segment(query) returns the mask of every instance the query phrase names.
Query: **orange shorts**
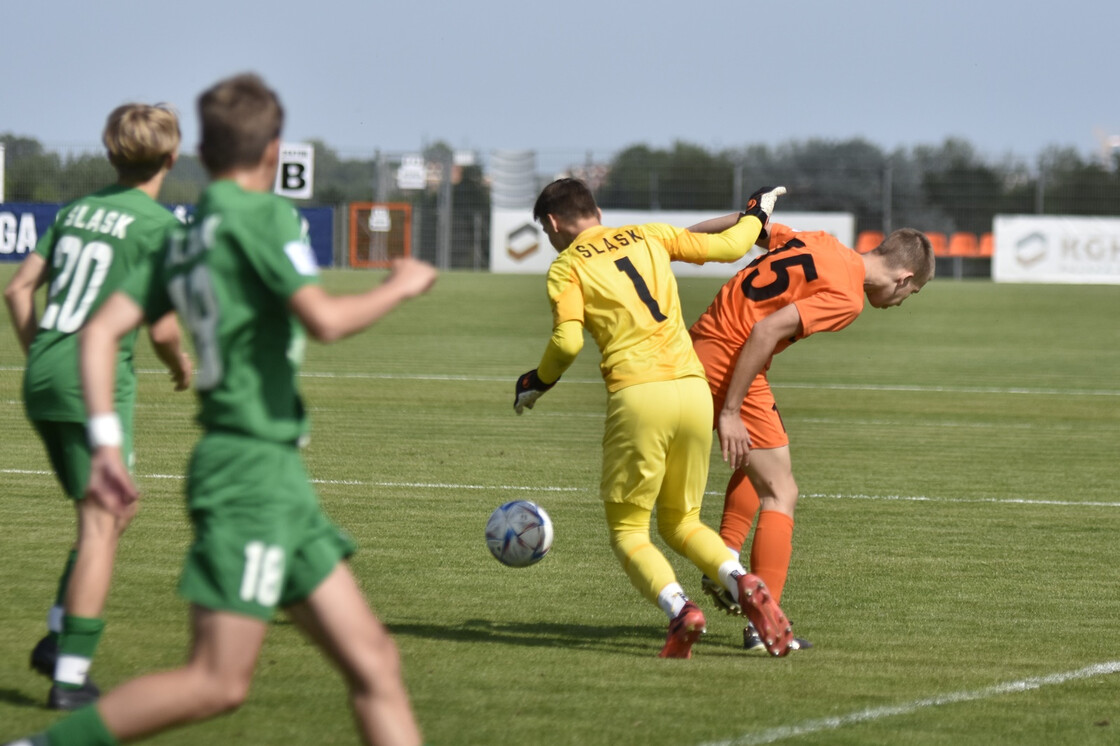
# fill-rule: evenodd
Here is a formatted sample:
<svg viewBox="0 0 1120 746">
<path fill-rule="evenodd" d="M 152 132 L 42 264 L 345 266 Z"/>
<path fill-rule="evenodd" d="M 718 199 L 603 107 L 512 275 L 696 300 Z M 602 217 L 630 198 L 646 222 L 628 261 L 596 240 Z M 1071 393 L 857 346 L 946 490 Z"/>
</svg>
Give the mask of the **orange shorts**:
<svg viewBox="0 0 1120 746">
<path fill-rule="evenodd" d="M 752 448 L 776 448 L 789 445 L 789 438 L 764 371 L 753 380 L 740 410 L 741 416 L 751 438 Z M 714 429 L 719 411 L 723 408 L 727 389 L 737 356 L 730 357 L 723 347 L 707 339 L 694 340 L 694 348 L 705 370 L 714 402 Z"/>
</svg>

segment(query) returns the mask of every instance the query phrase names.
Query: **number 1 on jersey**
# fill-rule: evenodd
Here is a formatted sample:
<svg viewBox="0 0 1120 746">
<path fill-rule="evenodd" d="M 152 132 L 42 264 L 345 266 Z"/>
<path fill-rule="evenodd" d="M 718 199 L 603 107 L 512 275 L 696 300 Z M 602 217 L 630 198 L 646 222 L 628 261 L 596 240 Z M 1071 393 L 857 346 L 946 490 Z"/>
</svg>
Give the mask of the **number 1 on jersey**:
<svg viewBox="0 0 1120 746">
<path fill-rule="evenodd" d="M 644 280 L 628 257 L 623 257 L 614 261 L 619 270 L 627 275 L 632 282 L 639 297 L 650 311 L 655 321 L 660 322 L 664 321 L 668 318 L 663 314 L 656 300 L 652 296 L 647 285 Z"/>
</svg>

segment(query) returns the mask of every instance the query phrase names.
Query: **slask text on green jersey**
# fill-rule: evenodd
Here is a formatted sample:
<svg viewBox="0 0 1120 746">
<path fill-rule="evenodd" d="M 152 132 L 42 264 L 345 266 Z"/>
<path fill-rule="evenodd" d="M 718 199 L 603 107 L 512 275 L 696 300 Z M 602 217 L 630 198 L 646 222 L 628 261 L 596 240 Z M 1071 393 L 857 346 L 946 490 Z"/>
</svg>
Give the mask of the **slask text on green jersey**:
<svg viewBox="0 0 1120 746">
<path fill-rule="evenodd" d="M 168 231 L 178 222 L 171 212 L 140 190 L 115 184 L 65 206 L 34 249 L 49 265 L 47 296 L 36 335 L 30 347 L 24 382 L 24 394 L 28 415 L 35 420 L 84 422 L 86 416 L 79 378 L 77 333 L 108 296 L 163 246 Z M 135 390 L 135 376 L 132 366 L 135 331 L 122 339 L 117 356 L 115 397 L 118 409 L 131 408 Z"/>
</svg>

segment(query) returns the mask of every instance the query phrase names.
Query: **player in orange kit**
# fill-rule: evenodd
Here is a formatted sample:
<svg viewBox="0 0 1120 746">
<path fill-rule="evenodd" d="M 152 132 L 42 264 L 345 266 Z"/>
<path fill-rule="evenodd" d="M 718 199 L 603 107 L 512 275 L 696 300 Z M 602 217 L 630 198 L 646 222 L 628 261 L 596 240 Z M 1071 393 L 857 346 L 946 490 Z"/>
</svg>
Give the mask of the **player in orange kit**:
<svg viewBox="0 0 1120 746">
<path fill-rule="evenodd" d="M 749 566 L 780 602 L 789 567 L 798 488 L 793 476 L 788 438 L 766 375 L 774 355 L 798 340 L 820 331 L 837 331 L 849 325 L 864 309 L 864 296 L 874 308 L 894 307 L 922 288 L 934 274 L 934 258 L 928 237 L 912 228 L 894 231 L 876 248 L 865 254 L 857 253 L 826 232 L 800 232 L 774 222 L 761 233 L 758 244 L 768 249 L 723 286 L 711 304 L 690 329 L 695 349 L 702 362 L 714 397 L 715 419 L 722 455 L 733 470 L 726 492 L 720 535 L 729 548 L 739 553 L 758 513 Z M 704 577 L 704 590 L 723 608 L 738 613 L 737 605 L 718 583 Z M 717 218 L 692 227 L 693 232 L 723 231 L 726 218 Z M 752 626 L 744 629 L 744 648 L 764 650 Z M 808 641 L 798 638 L 795 647 L 809 647 Z"/>
</svg>

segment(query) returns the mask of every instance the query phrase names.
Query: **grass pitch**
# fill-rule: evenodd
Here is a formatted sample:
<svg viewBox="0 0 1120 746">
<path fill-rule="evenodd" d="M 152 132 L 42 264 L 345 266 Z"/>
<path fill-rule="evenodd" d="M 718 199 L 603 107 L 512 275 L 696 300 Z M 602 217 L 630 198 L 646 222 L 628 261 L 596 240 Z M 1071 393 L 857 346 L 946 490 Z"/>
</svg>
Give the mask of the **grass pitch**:
<svg viewBox="0 0 1120 746">
<path fill-rule="evenodd" d="M 543 278 L 449 273 L 433 289 L 372 329 L 333 346 L 310 345 L 302 385 L 313 417 L 313 440 L 305 455 L 327 510 L 361 545 L 352 565 L 376 610 L 393 630 L 421 726 L 430 744 L 1105 744 L 1120 740 L 1120 677 L 1117 465 L 1120 447 L 1120 287 L 1006 285 L 938 280 L 897 310 L 868 310 L 850 329 L 802 341 L 777 357 L 770 375 L 790 436 L 800 491 L 793 561 L 782 605 L 814 649 L 782 659 L 746 656 L 740 648 L 741 621 L 717 614 L 700 594 L 698 572 L 673 555 L 682 582 L 708 612 L 708 631 L 689 662 L 658 660 L 667 620 L 632 589 L 609 550 L 597 492 L 605 394 L 591 341 L 563 381 L 524 417 L 512 414 L 513 381 L 538 361 L 551 326 Z M 189 535 L 180 477 L 195 436 L 192 396 L 173 394 L 145 344 L 141 345 L 136 467 L 144 505 L 123 544 L 93 676 L 104 689 L 145 671 L 179 665 L 187 648 L 186 608 L 174 591 Z M 48 683 L 27 669 L 27 654 L 40 635 L 73 530 L 72 509 L 61 496 L 20 402 L 21 355 L 10 330 L 0 333 L 0 422 L 6 435 L 0 458 L 0 589 L 0 741 L 42 728 L 59 716 L 43 708 Z M 339 677 L 281 616 L 266 641 L 250 700 L 232 715 L 158 737 L 151 743 L 346 744 L 357 742 Z M 507 569 L 490 558 L 483 540 L 484 521 L 495 505 L 519 496 L 544 504 L 557 527 L 554 549 L 544 561 L 528 569 Z M 687 322 L 697 318 L 720 282 L 697 278 L 680 281 Z M 717 525 L 728 471 L 714 450 L 705 521 Z M 337 292 L 369 287 L 377 274 L 334 271 L 324 281 Z"/>
</svg>

